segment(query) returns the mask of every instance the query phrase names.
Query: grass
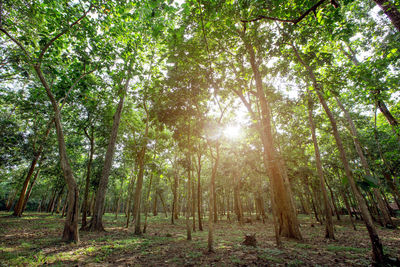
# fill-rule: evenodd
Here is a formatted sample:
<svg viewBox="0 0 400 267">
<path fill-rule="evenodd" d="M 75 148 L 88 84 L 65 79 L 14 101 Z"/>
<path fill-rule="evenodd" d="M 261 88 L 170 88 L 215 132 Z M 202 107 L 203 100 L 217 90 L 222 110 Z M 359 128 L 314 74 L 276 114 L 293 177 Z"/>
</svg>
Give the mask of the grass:
<svg viewBox="0 0 400 267">
<path fill-rule="evenodd" d="M 107 232 L 80 232 L 81 241 L 79 245 L 62 243 L 60 239 L 63 227 L 63 219 L 58 215 L 53 215 L 38 213 L 29 213 L 22 218 L 4 217 L 5 213 L 0 211 L 0 229 L 4 234 L 0 234 L 0 266 L 35 266 L 50 265 L 57 266 L 90 264 L 103 265 L 161 266 L 170 265 L 178 266 L 187 265 L 203 266 L 262 265 L 277 265 L 296 266 L 313 265 L 328 266 L 333 264 L 339 252 L 341 260 L 356 266 L 363 266 L 371 264 L 370 253 L 368 236 L 365 230 L 354 232 L 345 219 L 341 221 L 340 234 L 335 242 L 328 242 L 323 238 L 324 232 L 322 227 L 310 227 L 310 216 L 299 216 L 302 225 L 301 229 L 305 242 L 283 239 L 283 249 L 276 248 L 274 239 L 272 221 L 265 224 L 258 222 L 251 224 L 240 225 L 235 222 L 219 221 L 215 226 L 214 247 L 216 253 L 207 253 L 207 224 L 204 225 L 204 231 L 192 232 L 192 241 L 186 240 L 185 219 L 177 220 L 175 225 L 171 225 L 169 219 L 162 214 L 158 216 L 149 216 L 147 233 L 140 236 L 133 235 L 133 228 L 125 229 L 125 218 L 122 214 L 114 221 L 114 214 L 105 214 L 104 218 Z M 380 234 L 385 245 L 385 251 L 392 255 L 400 255 L 400 238 L 392 238 L 400 235 L 400 229 L 394 230 L 380 229 Z M 242 244 L 245 234 L 256 233 L 257 247 L 248 247 Z"/>
<path fill-rule="evenodd" d="M 362 253 L 366 253 L 370 250 L 369 249 L 363 248 L 350 247 L 344 246 L 328 245 L 327 248 L 327 250 L 337 252 L 349 252 Z"/>
</svg>

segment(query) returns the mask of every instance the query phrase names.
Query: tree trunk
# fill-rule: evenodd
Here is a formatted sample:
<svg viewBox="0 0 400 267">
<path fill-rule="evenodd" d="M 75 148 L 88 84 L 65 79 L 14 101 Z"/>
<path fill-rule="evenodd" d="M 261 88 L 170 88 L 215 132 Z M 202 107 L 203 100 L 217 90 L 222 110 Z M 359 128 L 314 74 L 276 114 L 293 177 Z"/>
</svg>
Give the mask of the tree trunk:
<svg viewBox="0 0 400 267">
<path fill-rule="evenodd" d="M 263 160 L 266 167 L 271 187 L 271 195 L 273 199 L 272 203 L 278 205 L 275 209 L 277 222 L 279 225 L 279 234 L 282 236 L 301 240 L 302 238 L 292 197 L 290 193 L 290 185 L 283 169 L 282 163 L 278 155 L 274 144 L 274 140 L 272 130 L 270 107 L 265 95 L 258 64 L 256 61 L 254 49 L 252 44 L 242 36 L 245 45 L 250 57 L 250 62 L 253 72 L 256 84 L 257 93 L 256 93 L 261 109 L 261 124 L 257 128 L 260 134 L 264 150 L 263 151 Z"/>
<path fill-rule="evenodd" d="M 238 222 L 241 224 L 243 223 L 243 214 L 241 201 L 240 196 L 240 181 L 239 172 L 236 170 L 235 169 L 233 181 L 234 181 L 234 208 Z"/>
<path fill-rule="evenodd" d="M 398 31 L 400 32 L 400 12 L 397 8 L 396 5 L 389 0 L 374 0 L 374 1 L 383 11 L 390 20 L 397 30 Z"/>
<path fill-rule="evenodd" d="M 186 188 L 187 186 L 186 205 L 186 226 L 187 236 L 187 240 L 192 240 L 191 233 L 191 229 L 189 219 L 190 221 L 191 205 L 191 162 L 190 155 L 188 152 L 187 159 L 189 163 L 188 170 L 188 178 Z M 188 136 L 188 143 L 189 141 L 189 134 Z"/>
<path fill-rule="evenodd" d="M 11 194 L 9 194 L 8 199 L 6 204 L 6 208 L 7 212 L 11 210 L 13 202 L 14 202 L 15 197 L 17 193 L 17 189 L 13 191 L 15 192 Z"/>
<path fill-rule="evenodd" d="M 332 217 L 332 213 L 326 189 L 320 153 L 317 139 L 316 134 L 316 129 L 315 124 L 313 118 L 313 102 L 309 90 L 308 92 L 308 115 L 309 123 L 311 131 L 315 154 L 317 171 L 320 182 L 320 186 L 324 202 L 324 205 L 326 221 L 325 238 L 335 239 L 334 234 L 334 229 Z"/>
<path fill-rule="evenodd" d="M 31 192 L 39 174 L 41 170 L 39 169 L 38 169 L 35 174 L 33 179 L 30 184 L 30 186 L 28 190 L 25 195 L 22 211 L 23 213 L 26 208 L 27 203 L 31 194 Z"/>
<path fill-rule="evenodd" d="M 91 167 L 93 159 L 94 151 L 94 130 L 92 125 L 90 136 L 87 132 L 85 128 L 84 130 L 85 134 L 88 139 L 89 139 L 90 143 L 89 160 L 87 165 L 87 169 L 85 187 L 83 203 L 82 212 L 82 217 L 81 230 L 86 228 L 87 222 L 87 218 L 88 200 L 89 190 L 91 171 Z"/>
<path fill-rule="evenodd" d="M 21 191 L 20 196 L 16 205 L 15 204 L 13 215 L 16 216 L 20 217 L 22 214 L 24 210 L 24 200 L 26 195 L 26 191 L 30 180 L 34 172 L 37 163 L 42 154 L 44 146 L 44 142 L 46 141 L 49 134 L 51 130 L 54 119 L 52 119 L 47 125 L 47 127 L 45 135 L 39 148 L 37 152 L 34 153 L 34 157 L 32 161 L 22 188 Z"/>
<path fill-rule="evenodd" d="M 202 199 L 201 180 L 201 154 L 199 151 L 197 161 L 198 159 L 197 177 L 197 200 L 198 214 L 198 218 L 199 230 L 202 231 L 203 231 L 202 221 L 201 214 Z"/>
<path fill-rule="evenodd" d="M 124 227 L 128 228 L 129 226 L 130 217 L 131 209 L 131 205 L 134 193 L 133 192 L 134 185 L 135 181 L 134 170 L 132 169 L 130 182 L 128 188 L 128 196 L 126 206 L 126 211 L 127 217 L 126 226 Z"/>
<path fill-rule="evenodd" d="M 359 156 L 364 170 L 366 175 L 372 177 L 372 173 L 371 173 L 369 165 L 365 156 L 362 150 L 361 145 L 358 138 L 358 133 L 354 123 L 349 113 L 342 103 L 338 97 L 335 97 L 336 101 L 337 101 L 338 105 L 344 113 L 346 118 L 349 125 L 349 129 L 357 152 Z M 384 226 L 387 227 L 392 228 L 394 225 L 386 206 L 378 189 L 373 187 L 373 192 L 378 204 L 379 209 L 381 212 Z M 380 182 L 377 183 L 380 185 Z"/>
<path fill-rule="evenodd" d="M 144 142 L 138 156 L 138 163 L 139 171 L 135 190 L 134 203 L 135 206 L 133 215 L 135 220 L 135 234 L 137 235 L 141 235 L 140 208 L 141 210 L 141 199 L 143 182 L 145 158 L 146 151 L 147 145 L 147 141 L 149 126 L 149 115 L 147 109 L 146 102 L 145 98 L 143 104 L 146 114 L 146 123 L 144 137 Z"/>
<path fill-rule="evenodd" d="M 143 229 L 143 233 L 146 233 L 147 227 L 147 223 L 148 211 L 150 204 L 149 206 L 150 198 L 149 200 L 151 191 L 153 177 L 153 173 L 151 173 L 150 177 L 149 186 L 146 198 L 145 209 L 145 220 Z"/>
<path fill-rule="evenodd" d="M 157 216 L 158 215 L 157 202 L 157 195 L 158 194 L 154 193 L 153 208 L 153 216 Z"/>
<path fill-rule="evenodd" d="M 330 191 L 331 198 L 332 202 L 335 212 L 338 222 L 339 221 L 341 220 L 338 207 L 337 207 L 336 203 L 336 199 L 335 197 L 332 189 L 329 185 L 329 183 L 328 183 L 326 178 L 325 177 L 325 181 L 329 191 Z"/>
<path fill-rule="evenodd" d="M 214 161 L 211 176 L 209 188 L 209 207 L 208 228 L 208 252 L 214 252 L 213 242 L 214 240 L 214 215 L 214 201 L 215 203 L 214 197 L 215 195 L 213 194 L 215 186 L 215 180 L 217 172 L 219 161 L 219 144 L 217 141 L 216 148 L 216 153 L 215 158 L 213 155 Z M 212 153 L 211 149 L 211 145 L 210 148 L 210 152 Z"/>
<path fill-rule="evenodd" d="M 165 204 L 164 199 L 160 191 L 158 191 L 158 194 L 162 204 L 164 213 L 166 218 L 168 217 L 167 212 L 168 214 L 168 209 L 166 205 Z"/>
<path fill-rule="evenodd" d="M 321 92 L 321 89 L 312 70 L 301 58 L 298 53 L 296 48 L 292 44 L 292 47 L 297 57 L 300 62 L 307 70 L 321 104 L 330 121 L 333 133 L 340 155 L 341 160 L 347 177 L 353 192 L 356 198 L 362 215 L 368 231 L 371 240 L 373 253 L 373 260 L 378 263 L 385 263 L 385 258 L 382 245 L 375 227 L 373 223 L 371 215 L 368 210 L 367 206 L 355 182 L 343 145 L 341 138 L 338 131 L 336 121 Z"/>
<path fill-rule="evenodd" d="M 351 211 L 351 208 L 347 197 L 345 193 L 343 192 L 342 191 L 342 196 L 347 210 L 349 215 L 350 220 L 354 230 L 356 231 L 357 229 L 356 230 L 356 225 L 355 225 Z"/>
<path fill-rule="evenodd" d="M 196 199 L 195 184 L 195 180 L 193 173 L 194 175 L 193 171 L 191 177 L 192 177 L 191 186 L 192 204 L 192 222 L 193 232 L 197 231 L 196 230 Z"/>
<path fill-rule="evenodd" d="M 129 66 L 126 80 L 124 86 L 121 91 L 120 99 L 118 104 L 117 109 L 114 115 L 114 119 L 109 141 L 106 152 L 104 164 L 96 196 L 94 209 L 92 217 L 88 230 L 93 231 L 104 231 L 103 221 L 102 220 L 106 194 L 109 176 L 111 170 L 118 131 L 121 116 L 125 97 L 128 89 L 131 77 L 132 65 L 132 61 Z"/>
<path fill-rule="evenodd" d="M 116 209 L 115 214 L 115 220 L 117 220 L 120 209 L 122 194 L 123 196 L 123 190 L 124 180 L 125 179 L 121 178 L 121 185 L 120 192 L 118 197 Z"/>
</svg>

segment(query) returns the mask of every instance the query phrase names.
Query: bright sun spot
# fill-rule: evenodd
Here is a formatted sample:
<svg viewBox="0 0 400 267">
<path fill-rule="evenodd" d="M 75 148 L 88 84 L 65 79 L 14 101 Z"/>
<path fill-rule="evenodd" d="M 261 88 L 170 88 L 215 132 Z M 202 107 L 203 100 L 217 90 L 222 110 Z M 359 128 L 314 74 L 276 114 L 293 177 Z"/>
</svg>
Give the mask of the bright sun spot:
<svg viewBox="0 0 400 267">
<path fill-rule="evenodd" d="M 223 131 L 224 136 L 230 139 L 235 139 L 239 137 L 241 133 L 241 127 L 238 125 L 228 125 Z"/>
</svg>

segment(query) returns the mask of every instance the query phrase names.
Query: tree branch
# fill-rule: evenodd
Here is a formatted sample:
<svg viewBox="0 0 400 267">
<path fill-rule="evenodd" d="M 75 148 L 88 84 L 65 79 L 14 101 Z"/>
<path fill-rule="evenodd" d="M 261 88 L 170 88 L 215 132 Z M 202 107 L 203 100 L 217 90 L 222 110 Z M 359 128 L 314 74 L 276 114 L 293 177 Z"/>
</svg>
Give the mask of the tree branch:
<svg viewBox="0 0 400 267">
<path fill-rule="evenodd" d="M 71 28 L 77 24 L 83 19 L 84 19 L 91 10 L 93 6 L 92 4 L 91 4 L 86 12 L 79 18 L 65 29 L 58 34 L 49 41 L 41 50 L 41 52 L 38 59 L 38 64 L 40 65 L 44 55 L 48 48 L 59 38 L 68 32 Z"/>
<path fill-rule="evenodd" d="M 295 25 L 297 24 L 306 17 L 309 13 L 313 12 L 315 13 L 317 9 L 317 8 L 327 1 L 328 0 L 321 0 L 318 2 L 297 18 L 291 19 L 284 19 L 273 17 L 272 17 L 261 15 L 253 19 L 246 20 L 242 20 L 240 21 L 244 23 L 253 22 L 265 19 L 266 20 L 270 20 L 288 23 L 291 23 Z M 331 0 L 332 5 L 336 8 L 338 7 L 337 1 Z"/>
<path fill-rule="evenodd" d="M 70 93 L 75 87 L 79 82 L 80 80 L 89 74 L 92 73 L 98 69 L 96 68 L 91 71 L 84 73 L 79 77 L 69 89 L 65 96 L 63 97 L 65 98 L 60 99 L 59 103 L 62 99 L 62 103 L 61 110 L 64 105 Z"/>
<path fill-rule="evenodd" d="M 22 44 L 15 38 L 6 30 L 0 25 L 0 31 L 2 32 L 12 40 L 17 46 L 21 48 L 28 59 L 30 61 L 31 61 L 31 57 L 28 52 Z"/>
</svg>

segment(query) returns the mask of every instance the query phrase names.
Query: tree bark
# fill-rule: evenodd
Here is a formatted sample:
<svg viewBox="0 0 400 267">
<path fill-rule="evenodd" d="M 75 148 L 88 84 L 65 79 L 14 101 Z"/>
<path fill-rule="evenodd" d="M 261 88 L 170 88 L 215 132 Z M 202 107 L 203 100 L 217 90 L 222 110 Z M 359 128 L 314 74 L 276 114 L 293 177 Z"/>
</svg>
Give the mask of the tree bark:
<svg viewBox="0 0 400 267">
<path fill-rule="evenodd" d="M 399 32 L 400 32 L 400 12 L 397 8 L 394 3 L 393 3 L 389 0 L 374 0 L 375 3 L 382 9 L 386 16 L 390 19 L 392 23 Z"/>
<path fill-rule="evenodd" d="M 121 200 L 123 193 L 124 178 L 122 178 L 121 181 L 121 185 L 120 192 L 118 197 L 116 209 L 115 214 L 115 220 L 117 220 L 118 216 L 118 215 L 120 211 Z"/>
<path fill-rule="evenodd" d="M 88 139 L 89 139 L 90 143 L 89 160 L 87 166 L 86 178 L 84 195 L 82 211 L 82 217 L 81 230 L 86 228 L 87 222 L 87 218 L 88 200 L 89 190 L 91 171 L 91 167 L 93 159 L 94 151 L 94 130 L 92 126 L 90 136 L 87 132 L 85 128 L 84 130 L 85 134 Z"/>
<path fill-rule="evenodd" d="M 31 181 L 30 186 L 28 190 L 25 195 L 22 211 L 23 212 L 25 211 L 27 203 L 29 199 L 31 192 L 36 181 L 39 175 L 41 170 L 39 169 L 38 169 L 35 174 L 33 180 Z"/>
<path fill-rule="evenodd" d="M 138 156 L 138 163 L 139 171 L 135 190 L 134 203 L 135 206 L 133 215 L 135 220 L 135 233 L 136 235 L 140 235 L 142 234 L 141 229 L 140 212 L 141 208 L 141 200 L 143 181 L 144 172 L 145 164 L 145 158 L 147 147 L 147 140 L 149 128 L 149 115 L 146 104 L 146 99 L 144 99 L 144 101 L 143 106 L 146 113 L 146 122 L 145 131 L 143 139 L 143 144 Z"/>
<path fill-rule="evenodd" d="M 354 123 L 348 111 L 337 96 L 335 98 L 338 105 L 344 113 L 347 121 L 349 125 L 349 129 L 358 155 L 359 155 L 364 171 L 366 175 L 372 177 L 372 173 L 371 173 L 369 165 L 365 156 L 364 155 L 360 142 L 358 138 L 358 133 Z M 392 228 L 394 225 L 386 206 L 378 189 L 373 187 L 373 192 L 378 204 L 378 207 L 382 214 L 383 223 L 385 227 Z M 380 185 L 380 182 L 377 183 Z"/>
<path fill-rule="evenodd" d="M 125 97 L 128 89 L 131 77 L 132 67 L 132 61 L 129 64 L 126 81 L 121 91 L 120 99 L 115 113 L 114 115 L 114 119 L 109 141 L 106 152 L 104 164 L 96 196 L 94 209 L 92 217 L 88 230 L 93 231 L 104 231 L 103 221 L 102 220 L 106 194 L 109 176 L 111 170 L 118 131 L 121 116 Z"/>
<path fill-rule="evenodd" d="M 325 184 L 324 176 L 323 172 L 321 158 L 318 143 L 316 135 L 316 129 L 315 124 L 313 118 L 313 102 L 309 91 L 308 94 L 308 115 L 309 123 L 311 131 L 315 154 L 317 171 L 320 182 L 320 186 L 323 197 L 326 221 L 325 238 L 335 239 L 334 234 L 334 229 L 332 217 L 332 212 L 330 206 Z"/>
<path fill-rule="evenodd" d="M 61 123 L 61 119 L 58 104 L 52 93 L 48 84 L 44 77 L 39 65 L 35 65 L 34 68 L 41 82 L 44 87 L 52 105 L 54 113 L 54 118 L 56 129 L 57 137 L 61 168 L 63 172 L 65 181 L 67 185 L 68 189 L 68 208 L 64 228 L 62 239 L 67 242 L 72 242 L 79 243 L 78 221 L 79 211 L 79 199 L 78 188 L 76 182 L 74 178 L 67 154 L 65 140 L 63 131 Z"/>
<path fill-rule="evenodd" d="M 304 66 L 307 71 L 312 82 L 314 88 L 322 106 L 329 119 L 332 129 L 333 135 L 335 139 L 340 155 L 341 160 L 344 167 L 345 172 L 348 179 L 349 183 L 356 198 L 362 215 L 368 231 L 371 241 L 373 253 L 373 260 L 377 263 L 385 263 L 385 256 L 383 252 L 383 248 L 377 232 L 372 220 L 371 214 L 369 212 L 366 204 L 355 182 L 343 145 L 341 138 L 338 131 L 336 121 L 321 92 L 321 88 L 312 70 L 301 58 L 296 48 L 292 44 L 292 47 L 299 62 Z"/>
<path fill-rule="evenodd" d="M 214 194 L 213 194 L 215 186 L 215 180 L 217 172 L 219 161 L 219 143 L 217 143 L 216 146 L 216 154 L 215 158 L 213 155 L 214 160 L 209 187 L 209 207 L 208 228 L 208 242 L 207 249 L 208 247 L 208 252 L 214 252 L 213 241 L 214 243 L 214 217 L 213 219 L 214 211 Z M 211 146 L 210 149 L 211 151 Z"/>
<path fill-rule="evenodd" d="M 266 167 L 271 186 L 273 202 L 278 205 L 275 209 L 277 222 L 279 226 L 279 235 L 300 240 L 302 239 L 293 200 L 289 190 L 290 186 L 287 177 L 285 177 L 281 160 L 280 160 L 275 147 L 272 131 L 271 116 L 270 107 L 265 95 L 258 64 L 256 61 L 255 54 L 253 46 L 249 40 L 242 36 L 244 42 L 248 53 L 250 57 L 250 62 L 256 84 L 256 93 L 259 104 L 261 108 L 261 121 L 258 128 L 263 146 L 263 160 Z"/>
<path fill-rule="evenodd" d="M 197 170 L 197 200 L 198 214 L 198 218 L 199 230 L 202 231 L 203 231 L 202 220 L 201 213 L 202 199 L 201 180 L 201 159 L 202 155 L 199 151 L 197 155 L 198 156 L 197 161 L 198 159 Z"/>
</svg>

